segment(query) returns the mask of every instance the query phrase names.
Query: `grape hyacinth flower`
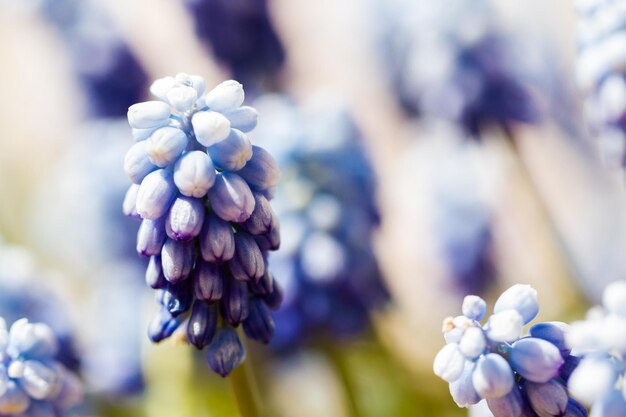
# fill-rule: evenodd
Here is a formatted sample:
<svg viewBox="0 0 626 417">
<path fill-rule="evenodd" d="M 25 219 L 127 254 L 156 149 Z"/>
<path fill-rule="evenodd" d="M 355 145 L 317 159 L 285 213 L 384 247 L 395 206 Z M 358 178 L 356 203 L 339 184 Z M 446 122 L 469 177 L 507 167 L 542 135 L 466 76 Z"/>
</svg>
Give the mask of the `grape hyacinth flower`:
<svg viewBox="0 0 626 417">
<path fill-rule="evenodd" d="M 517 284 L 505 291 L 496 301 L 492 315 L 481 325 L 487 311 L 486 301 L 474 295 L 466 296 L 463 302 L 461 315 L 444 320 L 443 330 L 446 344 L 436 356 L 433 367 L 435 374 L 449 383 L 451 395 L 459 407 L 469 407 L 484 399 L 495 417 L 545 416 L 586 416 L 587 412 L 579 403 L 569 397 L 566 385 L 573 370 L 579 362 L 579 358 L 571 354 L 565 343 L 567 324 L 559 322 L 537 323 L 530 328 L 529 336 L 521 337 L 522 328 L 536 317 L 539 307 L 536 291 L 530 286 Z"/>
<path fill-rule="evenodd" d="M 155 290 L 161 309 L 149 326 L 149 336 L 154 343 L 168 338 L 180 327 L 186 334 L 187 341 L 200 349 L 207 347 L 207 362 L 216 373 L 226 376 L 245 359 L 245 351 L 235 329 L 241 324 L 248 338 L 267 343 L 272 338 L 275 327 L 269 310 L 280 305 L 282 292 L 268 268 L 268 252 L 277 249 L 280 243 L 278 220 L 269 203 L 280 174 L 275 161 L 263 148 L 252 145 L 247 135 L 256 126 L 258 113 L 251 107 L 243 106 L 244 92 L 242 85 L 232 80 L 224 82 L 206 93 L 204 80 L 198 76 L 180 73 L 173 77 L 165 77 L 154 82 L 149 90 L 158 100 L 135 104 L 128 109 L 128 117 L 136 142 L 127 153 L 124 164 L 126 172 L 133 182 L 123 204 L 126 215 L 142 219 L 137 238 L 137 252 L 150 258 L 146 273 L 146 283 Z"/>
<path fill-rule="evenodd" d="M 568 346 L 584 355 L 579 365 L 573 372 L 569 381 L 569 388 L 573 396 L 591 407 L 591 417 L 609 417 L 626 415 L 626 281 L 617 281 L 608 285 L 605 289 L 602 300 L 602 306 L 594 307 L 589 311 L 585 320 L 572 323 L 566 338 Z"/>
<path fill-rule="evenodd" d="M 0 415 L 21 417 L 34 416 L 64 416 L 73 407 L 82 401 L 82 390 L 79 378 L 55 359 L 59 348 L 59 344 L 52 329 L 43 323 L 31 323 L 25 318 L 15 321 L 8 330 L 5 320 L 0 316 Z"/>
<path fill-rule="evenodd" d="M 206 41 L 216 58 L 230 67 L 234 77 L 249 85 L 259 88 L 259 81 L 267 77 L 271 80 L 282 65 L 285 59 L 285 51 L 272 25 L 266 0 L 185 0 L 184 2 L 194 20 L 197 36 L 202 40 Z"/>
<path fill-rule="evenodd" d="M 283 305 L 274 315 L 277 325 L 277 334 L 271 345 L 276 351 L 291 350 L 316 340 L 351 339 L 369 327 L 371 311 L 383 306 L 389 299 L 372 247 L 372 236 L 379 223 L 379 214 L 374 200 L 375 188 L 373 171 L 361 143 L 361 135 L 345 108 L 332 107 L 333 102 L 325 101 L 320 103 L 321 110 L 311 106 L 297 107 L 287 98 L 269 95 L 258 99 L 256 105 L 272 120 L 259 126 L 256 139 L 274 152 L 284 175 L 276 194 L 275 205 L 281 219 L 282 248 L 269 262 L 285 290 Z"/>
<path fill-rule="evenodd" d="M 622 1 L 601 1 L 577 0 L 576 5 L 580 19 L 578 34 L 579 53 L 576 71 L 578 86 L 586 97 L 585 111 L 588 124 L 593 134 L 599 139 L 604 155 L 610 163 L 623 166 L 626 159 L 626 72 L 624 67 L 626 52 L 626 30 L 624 24 L 626 20 L 626 4 Z"/>
</svg>

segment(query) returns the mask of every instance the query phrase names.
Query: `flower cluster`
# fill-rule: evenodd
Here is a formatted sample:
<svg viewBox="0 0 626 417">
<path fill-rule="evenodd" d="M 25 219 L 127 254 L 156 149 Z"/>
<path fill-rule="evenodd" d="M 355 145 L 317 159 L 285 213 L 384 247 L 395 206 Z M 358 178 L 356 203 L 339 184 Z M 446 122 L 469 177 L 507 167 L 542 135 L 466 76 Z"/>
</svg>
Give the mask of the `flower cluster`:
<svg viewBox="0 0 626 417">
<path fill-rule="evenodd" d="M 587 412 L 582 405 L 569 397 L 566 386 L 568 379 L 580 360 L 571 354 L 565 343 L 567 324 L 559 322 L 538 323 L 531 327 L 529 336 L 521 337 L 522 328 L 535 318 L 539 310 L 536 291 L 530 286 L 517 284 L 505 291 L 495 303 L 494 312 L 483 325 L 479 324 L 486 314 L 486 302 L 473 294 L 464 298 L 461 316 L 447 318 L 444 322 L 443 332 L 447 343 L 434 360 L 434 373 L 450 384 L 450 393 L 459 407 L 467 407 L 485 399 L 494 417 L 545 416 L 586 416 Z"/>
<path fill-rule="evenodd" d="M 281 220 L 282 248 L 272 259 L 271 264 L 285 290 L 283 306 L 274 314 L 277 324 L 277 334 L 271 346 L 278 350 L 290 349 L 312 340 L 346 338 L 359 333 L 369 325 L 369 312 L 387 302 L 388 298 L 372 247 L 372 235 L 379 222 L 379 215 L 374 199 L 375 186 L 373 172 L 361 143 L 361 136 L 346 109 L 332 108 L 327 101 L 322 103 L 323 111 L 297 107 L 286 98 L 273 96 L 256 101 L 265 114 L 271 114 L 276 125 L 261 125 L 256 138 L 271 149 L 278 148 L 276 153 L 284 177 L 276 192 L 276 208 Z"/>
<path fill-rule="evenodd" d="M 528 67 L 527 61 L 522 61 L 515 41 L 494 27 L 491 10 L 488 2 L 484 0 L 459 0 L 442 2 L 435 0 L 423 1 L 418 3 L 408 0 L 395 0 L 391 2 L 385 1 L 383 7 L 391 11 L 388 17 L 388 40 L 384 46 L 385 53 L 393 56 L 385 61 L 393 64 L 390 70 L 395 91 L 401 103 L 410 114 L 429 116 L 454 121 L 476 137 L 483 125 L 494 123 L 506 127 L 513 122 L 532 122 L 538 117 L 537 107 L 531 95 L 531 82 L 534 75 Z"/>
<path fill-rule="evenodd" d="M 580 18 L 578 32 L 579 54 L 577 65 L 577 82 L 580 88 L 586 95 L 586 115 L 590 129 L 599 139 L 606 157 L 613 162 L 624 164 L 626 153 L 626 72 L 624 68 L 626 52 L 625 36 L 626 6 L 623 1 L 601 1 L 580 0 L 576 2 Z"/>
<path fill-rule="evenodd" d="M 273 337 L 274 326 L 269 309 L 279 306 L 282 292 L 267 267 L 268 251 L 276 250 L 280 243 L 278 220 L 269 203 L 280 174 L 273 158 L 263 148 L 252 145 L 246 134 L 257 125 L 257 111 L 242 105 L 245 91 L 237 81 L 225 81 L 206 94 L 202 77 L 180 73 L 173 77 L 165 77 L 154 82 L 149 90 L 160 100 L 135 104 L 128 109 L 128 119 L 137 143 L 129 149 L 125 159 L 125 171 L 134 183 L 128 190 L 124 203 L 125 214 L 142 219 L 137 239 L 137 252 L 151 258 L 146 271 L 147 284 L 157 290 L 157 299 L 162 308 L 150 325 L 149 336 L 155 343 L 169 337 L 182 323 L 188 342 L 201 349 L 208 345 L 207 360 L 213 371 L 225 376 L 243 361 L 245 352 L 234 328 L 242 324 L 247 337 L 266 343 Z"/>
<path fill-rule="evenodd" d="M 266 0 L 185 0 L 184 2 L 194 19 L 197 36 L 208 43 L 215 57 L 229 66 L 235 78 L 241 80 L 247 84 L 257 85 L 261 77 L 270 76 L 281 67 L 285 59 L 285 52 L 273 27 L 270 18 Z"/>
<path fill-rule="evenodd" d="M 55 359 L 58 349 L 58 342 L 51 328 L 41 323 L 30 323 L 26 318 L 15 321 L 8 331 L 5 320 L 0 317 L 0 415 L 24 417 L 31 416 L 62 416 L 82 400 L 82 390 L 78 378 Z"/>
<path fill-rule="evenodd" d="M 626 281 L 618 281 L 608 285 L 603 294 L 602 306 L 595 307 L 589 311 L 586 320 L 572 323 L 566 338 L 569 346 L 585 355 L 571 376 L 568 384 L 571 394 L 582 402 L 591 406 L 591 415 L 597 417 L 626 416 Z"/>
</svg>

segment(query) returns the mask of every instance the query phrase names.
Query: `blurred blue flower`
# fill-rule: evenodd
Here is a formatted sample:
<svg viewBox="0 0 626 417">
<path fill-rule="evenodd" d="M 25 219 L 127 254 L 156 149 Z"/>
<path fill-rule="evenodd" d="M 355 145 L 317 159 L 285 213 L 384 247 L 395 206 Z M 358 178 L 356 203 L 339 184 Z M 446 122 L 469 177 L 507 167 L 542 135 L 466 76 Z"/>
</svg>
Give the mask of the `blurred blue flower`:
<svg viewBox="0 0 626 417">
<path fill-rule="evenodd" d="M 281 221 L 282 248 L 270 261 L 278 281 L 285 285 L 284 305 L 274 315 L 277 325 L 276 336 L 271 346 L 276 349 L 289 349 L 304 343 L 326 338 L 334 340 L 353 336 L 368 328 L 370 311 L 383 305 L 389 297 L 384 285 L 373 251 L 372 242 L 373 234 L 379 223 L 379 214 L 374 200 L 375 192 L 374 174 L 361 143 L 361 136 L 348 113 L 326 102 L 322 111 L 299 109 L 286 98 L 278 96 L 264 96 L 255 103 L 267 117 L 268 122 L 259 126 L 256 139 L 267 146 L 277 157 L 284 176 L 276 192 L 275 204 Z"/>
<path fill-rule="evenodd" d="M 266 0 L 183 0 L 194 20 L 196 31 L 199 38 L 205 41 L 216 58 L 230 67 L 234 78 L 243 82 L 249 88 L 259 88 L 262 82 L 274 80 L 285 59 L 285 51 L 273 27 Z"/>
<path fill-rule="evenodd" d="M 126 215 L 143 219 L 137 237 L 137 253 L 151 258 L 146 273 L 146 282 L 156 290 L 156 298 L 161 308 L 149 327 L 149 337 L 155 343 L 176 334 L 200 349 L 207 347 L 207 363 L 217 373 L 225 377 L 244 360 L 245 351 L 234 329 L 242 323 L 246 336 L 267 344 L 274 332 L 274 323 L 266 308 L 277 308 L 281 298 L 281 291 L 268 267 L 268 252 L 277 249 L 280 244 L 278 220 L 269 203 L 280 175 L 277 165 L 271 155 L 261 147 L 253 146 L 246 134 L 256 127 L 257 113 L 252 107 L 242 106 L 244 99 L 243 85 L 229 79 L 206 93 L 204 80 L 198 76 L 180 73 L 173 77 L 166 77 L 155 81 L 149 89 L 158 100 L 134 104 L 128 109 L 128 117 L 136 142 L 127 153 L 124 163 L 125 171 L 134 183 L 128 190 L 123 206 Z"/>
<path fill-rule="evenodd" d="M 572 395 L 591 407 L 591 415 L 600 417 L 626 415 L 626 385 L 624 381 L 626 368 L 626 281 L 617 281 L 608 285 L 603 293 L 602 306 L 594 307 L 589 311 L 585 320 L 572 323 L 567 336 L 567 346 L 584 355 L 578 367 L 574 370 L 569 380 L 569 387 Z"/>
<path fill-rule="evenodd" d="M 95 0 L 43 0 L 40 5 L 41 11 L 54 25 L 59 31 L 67 47 L 73 69 L 87 95 L 90 115 L 102 117 L 116 117 L 123 116 L 130 105 L 140 100 L 147 84 L 147 77 L 142 67 L 116 30 L 111 19 L 107 15 L 106 10 Z"/>
<path fill-rule="evenodd" d="M 450 383 L 450 393 L 459 407 L 469 407 L 484 399 L 494 416 L 565 416 L 587 416 L 586 410 L 568 395 L 567 386 L 572 371 L 578 364 L 579 358 L 570 354 L 569 350 L 564 348 L 568 325 L 558 322 L 536 324 L 531 327 L 529 336 L 521 337 L 522 327 L 534 319 L 539 309 L 536 291 L 530 286 L 517 284 L 505 291 L 496 302 L 493 315 L 489 316 L 483 326 L 479 321 L 485 313 L 486 302 L 475 296 L 467 296 L 463 303 L 463 315 L 447 318 L 444 322 L 443 329 L 446 345 L 435 357 L 433 368 L 436 375 Z"/>
</svg>

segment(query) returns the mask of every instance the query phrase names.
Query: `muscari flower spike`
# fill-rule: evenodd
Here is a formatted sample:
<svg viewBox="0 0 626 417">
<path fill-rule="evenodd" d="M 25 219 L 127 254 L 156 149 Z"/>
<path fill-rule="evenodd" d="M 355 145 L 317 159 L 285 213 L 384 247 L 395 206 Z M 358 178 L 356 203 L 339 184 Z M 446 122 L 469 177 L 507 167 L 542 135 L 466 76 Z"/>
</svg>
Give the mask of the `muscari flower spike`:
<svg viewBox="0 0 626 417">
<path fill-rule="evenodd" d="M 53 416 L 64 416 L 82 400 L 82 390 L 79 378 L 54 358 L 58 352 L 59 344 L 52 329 L 43 323 L 31 323 L 25 318 L 18 320 L 8 329 L 5 320 L 0 317 L 0 416 L 6 417 Z"/>
<path fill-rule="evenodd" d="M 593 134 L 598 137 L 605 157 L 612 163 L 624 165 L 626 158 L 626 9 L 626 2 L 619 0 L 577 0 L 576 5 L 580 19 L 578 34 L 579 54 L 576 70 L 577 84 L 586 97 L 585 110 L 588 124 Z"/>
<path fill-rule="evenodd" d="M 274 325 L 269 310 L 280 305 L 282 293 L 267 266 L 268 252 L 277 249 L 280 243 L 278 220 L 269 203 L 280 175 L 277 165 L 269 153 L 260 147 L 252 145 L 246 134 L 256 127 L 257 111 L 243 105 L 244 89 L 237 81 L 226 81 L 206 93 L 204 80 L 198 76 L 180 73 L 173 77 L 165 77 L 154 82 L 149 90 L 158 100 L 135 104 L 129 108 L 128 117 L 136 142 L 126 154 L 125 169 L 134 184 L 129 189 L 124 202 L 125 214 L 142 219 L 137 239 L 137 252 L 150 258 L 145 281 L 155 290 L 162 309 L 149 326 L 149 336 L 154 343 L 168 338 L 180 327 L 186 331 L 187 341 L 200 349 L 207 347 L 207 360 L 211 369 L 225 377 L 244 360 L 245 352 L 235 330 L 240 324 L 249 338 L 266 343 L 273 337 Z"/>
<path fill-rule="evenodd" d="M 591 407 L 590 416 L 596 417 L 626 416 L 626 281 L 618 281 L 608 285 L 603 293 L 602 306 L 594 307 L 589 311 L 585 320 L 572 323 L 566 338 L 569 347 L 584 355 L 579 365 L 573 372 L 569 381 L 569 389 L 573 396 Z"/>
<path fill-rule="evenodd" d="M 462 307 L 462 315 L 448 318 L 444 322 L 443 330 L 446 344 L 436 356 L 433 367 L 435 374 L 449 383 L 451 395 L 459 407 L 469 407 L 484 399 L 495 417 L 569 416 L 573 417 L 586 416 L 587 412 L 584 407 L 568 395 L 567 384 L 580 359 L 572 354 L 565 342 L 568 325 L 560 322 L 548 322 L 535 324 L 530 329 L 528 336 L 521 337 L 522 328 L 536 317 L 539 307 L 536 291 L 530 286 L 517 284 L 505 291 L 498 299 L 494 307 L 494 313 L 481 324 L 487 310 L 486 302 L 475 295 L 465 296 Z"/>
<path fill-rule="evenodd" d="M 251 83 L 255 86 L 261 76 L 272 76 L 282 65 L 285 59 L 285 51 L 273 27 L 269 14 L 267 0 L 185 0 L 184 3 L 189 10 L 194 20 L 197 36 L 206 42 L 217 59 L 228 65 L 236 78 L 243 81 L 247 85 Z"/>
</svg>

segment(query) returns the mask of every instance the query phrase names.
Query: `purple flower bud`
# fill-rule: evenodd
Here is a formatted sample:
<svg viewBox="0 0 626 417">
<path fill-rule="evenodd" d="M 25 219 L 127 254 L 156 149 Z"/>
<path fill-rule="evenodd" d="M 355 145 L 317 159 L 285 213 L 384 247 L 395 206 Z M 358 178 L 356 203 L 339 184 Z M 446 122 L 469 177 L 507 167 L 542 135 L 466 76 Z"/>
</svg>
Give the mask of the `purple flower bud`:
<svg viewBox="0 0 626 417">
<path fill-rule="evenodd" d="M 191 271 L 194 261 L 194 241 L 178 241 L 167 238 L 161 252 L 161 259 L 164 277 L 170 282 L 174 283 L 185 279 Z"/>
<path fill-rule="evenodd" d="M 154 289 L 159 289 L 164 288 L 168 281 L 166 280 L 162 270 L 161 260 L 161 256 L 151 256 L 146 271 L 145 276 L 146 284 L 150 287 Z"/>
<path fill-rule="evenodd" d="M 256 126 L 258 121 L 258 112 L 254 108 L 247 106 L 244 106 L 228 111 L 223 114 L 230 122 L 232 128 L 237 129 L 243 132 L 249 132 L 253 130 Z"/>
<path fill-rule="evenodd" d="M 174 201 L 168 213 L 165 223 L 165 229 L 167 234 L 171 239 L 180 240 L 189 240 L 199 235 L 202 228 L 205 215 L 205 208 L 204 203 L 201 199 L 179 196 Z"/>
<path fill-rule="evenodd" d="M 250 301 L 250 311 L 247 319 L 243 321 L 243 328 L 246 335 L 250 338 L 266 344 L 271 340 L 274 334 L 274 322 L 271 316 L 270 310 L 262 300 L 258 298 L 252 298 Z"/>
<path fill-rule="evenodd" d="M 209 302 L 217 301 L 222 298 L 224 286 L 224 280 L 219 265 L 199 260 L 194 271 L 194 276 L 195 294 L 197 299 Z"/>
<path fill-rule="evenodd" d="M 149 101 L 147 102 L 138 103 L 129 107 L 127 115 L 130 126 L 137 129 L 145 129 L 163 126 L 169 124 L 170 106 L 166 103 L 159 101 Z"/>
<path fill-rule="evenodd" d="M 267 296 L 273 292 L 273 286 L 274 282 L 272 273 L 269 270 L 267 267 L 263 276 L 257 283 L 250 285 L 251 290 L 254 294 L 262 296 Z"/>
<path fill-rule="evenodd" d="M 525 391 L 533 409 L 540 415 L 555 416 L 560 416 L 564 415 L 568 402 L 568 394 L 564 386 L 554 378 L 546 383 L 535 383 L 527 380 L 524 385 Z"/>
<path fill-rule="evenodd" d="M 208 347 L 206 355 L 207 361 L 211 369 L 223 377 L 227 376 L 232 370 L 240 365 L 245 360 L 245 351 L 234 329 L 230 327 L 223 327 L 218 330 L 216 336 Z"/>
<path fill-rule="evenodd" d="M 232 171 L 236 171 L 244 167 L 246 163 L 252 156 L 252 144 L 246 135 L 240 131 L 232 128 L 227 138 L 219 142 L 208 147 L 208 152 L 215 166 L 221 170 Z"/>
<path fill-rule="evenodd" d="M 222 172 L 217 175 L 215 183 L 208 193 L 210 203 L 215 214 L 224 220 L 236 222 L 243 222 L 249 218 L 254 209 L 255 205 L 254 198 L 248 184 L 238 175 L 231 173 Z"/>
<path fill-rule="evenodd" d="M 272 292 L 268 295 L 263 298 L 268 307 L 273 310 L 277 310 L 280 306 L 284 298 L 283 294 L 283 290 L 281 286 L 278 282 L 274 281 L 273 284 Z"/>
<path fill-rule="evenodd" d="M 217 304 L 209 304 L 198 299 L 194 304 L 187 328 L 187 340 L 198 349 L 201 350 L 210 343 L 216 333 L 218 314 Z"/>
<path fill-rule="evenodd" d="M 558 375 L 560 368 L 564 362 L 558 349 L 556 346 L 545 340 L 532 337 L 528 337 L 517 341 L 512 345 L 510 357 L 510 362 L 513 369 L 526 379 L 533 382 L 544 383 Z"/>
<path fill-rule="evenodd" d="M 270 204 L 266 197 L 265 197 L 259 193 L 253 193 L 255 201 L 255 207 L 249 219 L 244 222 L 242 226 L 249 233 L 253 235 L 258 235 L 269 234 L 277 220 L 276 216 L 272 209 Z"/>
<path fill-rule="evenodd" d="M 189 279 L 175 284 L 169 283 L 161 290 L 161 303 L 174 318 L 189 310 L 193 301 L 193 284 Z"/>
<path fill-rule="evenodd" d="M 486 312 L 486 302 L 481 298 L 477 296 L 473 295 L 469 295 L 464 298 L 462 305 L 462 309 L 463 315 L 471 319 L 478 321 L 482 320 Z"/>
<path fill-rule="evenodd" d="M 258 282 L 265 272 L 266 266 L 262 253 L 252 236 L 244 232 L 239 232 L 235 234 L 235 256 L 228 262 L 228 266 L 234 278 L 241 281 Z"/>
<path fill-rule="evenodd" d="M 137 243 L 136 248 L 138 253 L 143 256 L 154 256 L 160 254 L 166 238 L 166 235 L 164 225 L 164 219 L 161 218 L 156 220 L 152 220 L 146 219 L 142 220 L 137 236 Z"/>
<path fill-rule="evenodd" d="M 280 231 L 277 219 L 272 225 L 270 232 L 266 234 L 255 236 L 253 237 L 262 251 L 274 251 L 279 249 L 281 242 Z"/>
<path fill-rule="evenodd" d="M 472 375 L 475 365 L 472 361 L 466 361 L 464 369 L 460 377 L 455 381 L 449 385 L 450 392 L 456 404 L 460 407 L 466 407 L 478 403 L 481 399 L 480 397 L 474 388 L 472 382 Z"/>
<path fill-rule="evenodd" d="M 200 236 L 200 251 L 203 259 L 208 262 L 217 263 L 221 263 L 230 260 L 234 256 L 235 248 L 235 240 L 232 226 L 227 222 L 214 215 L 209 215 L 204 222 Z"/>
<path fill-rule="evenodd" d="M 205 99 L 205 103 L 209 108 L 211 110 L 219 112 L 224 112 L 236 109 L 243 103 L 245 96 L 242 84 L 234 80 L 227 80 L 218 85 L 206 94 Z"/>
<path fill-rule="evenodd" d="M 26 411 L 30 404 L 30 400 L 24 391 L 13 381 L 9 380 L 7 383 L 4 393 L 0 397 L 0 413 L 4 415 L 17 415 Z"/>
<path fill-rule="evenodd" d="M 132 184 L 127 191 L 124 198 L 123 205 L 123 212 L 125 215 L 135 219 L 142 219 L 137 212 L 136 207 L 136 203 L 137 195 L 139 188 L 139 184 Z"/>
<path fill-rule="evenodd" d="M 569 327 L 566 323 L 560 322 L 546 322 L 533 325 L 530 329 L 530 336 L 545 340 L 556 346 L 560 350 L 562 358 L 567 358 L 572 350 L 567 347 L 565 339 L 565 335 Z"/>
<path fill-rule="evenodd" d="M 159 169 L 147 175 L 141 183 L 137 197 L 137 211 L 143 219 L 148 219 L 155 220 L 165 215 L 171 204 L 176 194 L 176 188 L 173 182 L 171 173 L 167 170 Z"/>
<path fill-rule="evenodd" d="M 274 159 L 269 152 L 258 146 L 252 146 L 252 156 L 243 168 L 237 172 L 247 183 L 257 189 L 268 189 L 277 185 L 280 177 L 280 171 Z"/>
<path fill-rule="evenodd" d="M 202 111 L 195 113 L 192 117 L 192 124 L 196 139 L 203 146 L 208 147 L 227 138 L 230 133 L 231 126 L 229 120 L 220 113 L 212 111 Z"/>
<path fill-rule="evenodd" d="M 162 127 L 154 132 L 145 142 L 145 149 L 151 163 L 160 167 L 164 167 L 173 164 L 180 156 L 186 148 L 188 141 L 187 137 L 183 131 L 177 128 L 171 127 Z"/>
<path fill-rule="evenodd" d="M 172 316 L 167 309 L 163 308 L 157 314 L 150 323 L 148 330 L 148 336 L 152 342 L 157 343 L 171 336 L 180 325 L 183 320 L 183 316 L 175 317 Z"/>
<path fill-rule="evenodd" d="M 566 410 L 564 417 L 587 417 L 588 415 L 587 410 L 581 404 L 574 400 L 570 398 L 567 405 Z"/>
<path fill-rule="evenodd" d="M 499 417 L 520 417 L 524 407 L 524 403 L 520 391 L 516 386 L 505 395 L 501 397 L 487 399 L 488 406 L 493 415 Z"/>
<path fill-rule="evenodd" d="M 455 381 L 460 378 L 464 369 L 466 361 L 457 344 L 455 343 L 451 343 L 446 345 L 439 351 L 434 360 L 433 367 L 434 373 L 441 378 L 450 383 Z"/>
<path fill-rule="evenodd" d="M 480 358 L 477 362 L 476 367 L 472 376 L 472 382 L 477 392 L 482 398 L 489 399 L 493 399 L 502 397 L 509 393 L 514 387 L 514 377 L 510 366 L 504 358 L 494 353 L 488 353 Z"/>
<path fill-rule="evenodd" d="M 222 298 L 222 315 L 225 321 L 233 326 L 237 326 L 248 317 L 249 311 L 249 301 L 248 286 L 246 282 L 236 280 L 231 277 L 226 277 L 225 281 L 225 292 Z"/>
<path fill-rule="evenodd" d="M 566 383 L 568 382 L 571 375 L 581 362 L 581 358 L 576 356 L 570 355 L 565 358 L 565 362 L 561 368 L 559 376 Z"/>
<path fill-rule="evenodd" d="M 139 142 L 132 146 L 126 153 L 124 161 L 124 171 L 133 183 L 140 184 L 142 181 L 148 174 L 157 169 L 157 167 L 151 162 L 146 149 L 146 142 Z"/>
<path fill-rule="evenodd" d="M 210 158 L 205 152 L 199 151 L 192 151 L 184 154 L 176 163 L 174 170 L 174 181 L 181 194 L 190 197 L 200 198 L 205 196 L 210 188 L 212 187 L 215 181 L 215 170 L 212 162 Z"/>
<path fill-rule="evenodd" d="M 507 310 L 515 310 L 523 317 L 523 324 L 527 324 L 535 318 L 539 310 L 539 306 L 537 296 L 537 291 L 529 285 L 516 284 L 503 292 L 496 302 L 494 308 L 494 313 L 498 313 Z"/>
</svg>

